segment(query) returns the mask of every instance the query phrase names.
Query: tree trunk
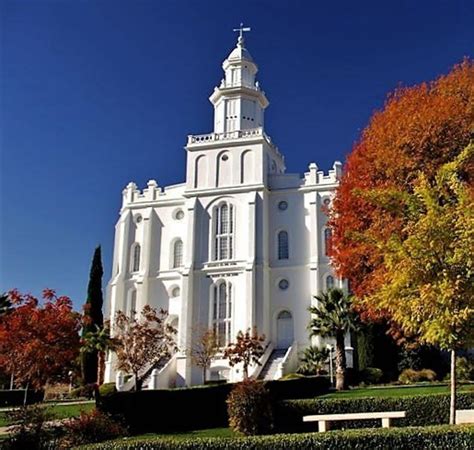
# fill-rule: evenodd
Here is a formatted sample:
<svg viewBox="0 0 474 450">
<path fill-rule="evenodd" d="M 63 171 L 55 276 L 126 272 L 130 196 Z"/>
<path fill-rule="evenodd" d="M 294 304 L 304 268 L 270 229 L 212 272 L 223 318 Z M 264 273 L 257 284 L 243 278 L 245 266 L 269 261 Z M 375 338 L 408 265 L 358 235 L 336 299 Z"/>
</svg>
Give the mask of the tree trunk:
<svg viewBox="0 0 474 450">
<path fill-rule="evenodd" d="M 345 373 L 346 369 L 346 361 L 344 339 L 344 332 L 338 332 L 336 335 L 336 349 L 335 354 L 336 376 L 336 390 L 340 391 L 346 389 Z"/>
<path fill-rule="evenodd" d="M 12 371 L 10 379 L 10 390 L 13 390 L 14 384 L 14 375 Z"/>
<path fill-rule="evenodd" d="M 203 384 L 206 384 L 206 381 L 207 367 L 203 367 Z"/>
<path fill-rule="evenodd" d="M 103 384 L 104 380 L 105 364 L 105 352 L 101 351 L 99 351 L 97 356 L 98 356 L 97 377 L 97 382 L 99 386 Z"/>
<path fill-rule="evenodd" d="M 26 406 L 27 402 L 28 391 L 29 387 L 29 381 L 26 385 L 25 390 L 23 402 L 23 406 Z"/>
<path fill-rule="evenodd" d="M 248 379 L 248 367 L 249 366 L 245 365 L 243 367 L 243 379 L 246 380 Z"/>
<path fill-rule="evenodd" d="M 449 423 L 454 426 L 456 422 L 456 389 L 457 385 L 456 380 L 456 351 L 451 349 L 451 365 L 450 378 L 451 382 L 450 389 L 450 416 Z"/>
<path fill-rule="evenodd" d="M 140 385 L 138 376 L 138 372 L 136 372 L 135 374 L 134 372 L 135 382 L 135 390 L 136 392 L 140 391 Z"/>
</svg>

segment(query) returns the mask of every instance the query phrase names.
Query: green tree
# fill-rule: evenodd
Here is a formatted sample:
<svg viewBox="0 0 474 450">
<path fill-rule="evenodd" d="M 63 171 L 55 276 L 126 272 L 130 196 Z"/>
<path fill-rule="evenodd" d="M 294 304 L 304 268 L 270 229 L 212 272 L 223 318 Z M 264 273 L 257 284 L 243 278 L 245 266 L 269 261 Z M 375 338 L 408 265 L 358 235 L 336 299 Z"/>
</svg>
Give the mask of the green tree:
<svg viewBox="0 0 474 450">
<path fill-rule="evenodd" d="M 342 390 L 346 388 L 346 363 L 344 339 L 346 334 L 351 331 L 356 331 L 358 327 L 358 319 L 357 315 L 352 309 L 351 298 L 347 295 L 340 288 L 335 288 L 314 297 L 318 302 L 318 306 L 313 306 L 308 308 L 313 316 L 310 322 L 309 327 L 311 336 L 320 336 L 324 338 L 335 338 L 336 344 L 335 355 L 336 377 L 336 390 Z"/>
<path fill-rule="evenodd" d="M 393 235 L 389 240 L 378 242 L 387 269 L 387 277 L 374 293 L 363 298 L 362 302 L 377 310 L 386 312 L 405 335 L 416 339 L 419 343 L 434 345 L 451 353 L 451 390 L 450 423 L 455 424 L 456 390 L 456 352 L 471 345 L 474 339 L 474 192 L 466 181 L 473 166 L 474 158 L 474 145 L 472 143 L 451 162 L 441 166 L 432 180 L 422 174 L 418 176 L 413 193 L 387 191 L 374 193 L 374 200 L 388 208 L 393 208 L 393 204 L 401 204 L 407 219 L 401 235 Z"/>
<path fill-rule="evenodd" d="M 84 334 L 81 340 L 81 354 L 97 354 L 97 372 L 96 376 L 98 385 L 100 385 L 104 382 L 105 364 L 105 360 L 106 352 L 110 350 L 115 350 L 117 343 L 115 339 L 110 336 L 110 328 L 107 323 L 101 328 L 96 325 L 94 330 Z"/>
<path fill-rule="evenodd" d="M 325 369 L 326 365 L 329 361 L 330 353 L 328 349 L 324 348 L 320 348 L 316 346 L 309 346 L 303 350 L 301 358 L 301 364 L 296 372 L 306 375 L 320 375 Z"/>
<path fill-rule="evenodd" d="M 99 246 L 95 249 L 92 261 L 87 292 L 87 299 L 84 305 L 84 312 L 82 336 L 83 338 L 89 333 L 94 333 L 97 327 L 103 329 L 103 315 L 102 311 L 103 303 L 102 282 L 103 270 L 101 258 L 101 247 Z M 82 352 L 81 359 L 81 367 L 83 382 L 86 384 L 98 382 L 97 377 L 98 372 L 99 356 L 99 351 L 93 351 L 91 352 Z"/>
</svg>

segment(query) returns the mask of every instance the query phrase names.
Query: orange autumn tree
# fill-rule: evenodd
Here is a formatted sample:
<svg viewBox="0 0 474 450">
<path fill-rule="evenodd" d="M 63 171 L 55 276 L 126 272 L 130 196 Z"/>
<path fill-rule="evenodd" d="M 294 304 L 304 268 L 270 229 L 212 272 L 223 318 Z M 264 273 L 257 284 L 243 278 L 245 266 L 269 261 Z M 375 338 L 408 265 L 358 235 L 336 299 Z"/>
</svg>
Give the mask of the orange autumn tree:
<svg viewBox="0 0 474 450">
<path fill-rule="evenodd" d="M 12 376 L 17 385 L 40 389 L 48 382 L 67 379 L 69 370 L 73 368 L 79 353 L 79 332 L 81 325 L 80 314 L 73 311 L 71 299 L 64 296 L 57 296 L 53 290 L 44 289 L 42 302 L 31 295 L 23 295 L 14 290 L 7 294 L 13 307 L 5 314 L 0 317 L 0 369 Z"/>
<path fill-rule="evenodd" d="M 351 289 L 358 298 L 369 295 L 383 283 L 386 272 L 381 251 L 376 243 L 393 235 L 401 234 L 406 221 L 402 205 L 395 201 L 389 206 L 376 204 L 370 194 L 378 191 L 395 190 L 411 193 L 420 172 L 431 180 L 439 167 L 455 158 L 467 146 L 474 131 L 474 62 L 466 58 L 462 63 L 454 67 L 450 73 L 435 80 L 412 87 L 398 89 L 389 95 L 382 110 L 374 113 L 369 123 L 347 159 L 345 170 L 330 213 L 330 223 L 333 233 L 331 253 L 338 275 L 349 280 Z M 374 310 L 366 305 L 362 311 L 364 318 L 371 319 L 383 317 L 383 312 Z M 466 172 L 466 178 L 474 175 L 474 164 L 471 160 Z M 472 178 L 467 182 L 473 186 Z"/>
</svg>

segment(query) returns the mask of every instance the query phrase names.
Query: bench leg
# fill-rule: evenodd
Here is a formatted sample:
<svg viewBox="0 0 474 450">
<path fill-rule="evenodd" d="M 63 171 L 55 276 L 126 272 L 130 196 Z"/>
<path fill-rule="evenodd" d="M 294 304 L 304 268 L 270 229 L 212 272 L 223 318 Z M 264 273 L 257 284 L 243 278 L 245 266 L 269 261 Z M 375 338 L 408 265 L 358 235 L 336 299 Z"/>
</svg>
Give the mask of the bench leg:
<svg viewBox="0 0 474 450">
<path fill-rule="evenodd" d="M 323 432 L 327 431 L 328 427 L 328 425 L 327 421 L 318 421 L 318 430 L 319 432 Z"/>
<path fill-rule="evenodd" d="M 382 420 L 382 427 L 385 428 L 389 428 L 391 423 L 391 419 L 389 418 L 384 418 L 380 419 Z"/>
</svg>

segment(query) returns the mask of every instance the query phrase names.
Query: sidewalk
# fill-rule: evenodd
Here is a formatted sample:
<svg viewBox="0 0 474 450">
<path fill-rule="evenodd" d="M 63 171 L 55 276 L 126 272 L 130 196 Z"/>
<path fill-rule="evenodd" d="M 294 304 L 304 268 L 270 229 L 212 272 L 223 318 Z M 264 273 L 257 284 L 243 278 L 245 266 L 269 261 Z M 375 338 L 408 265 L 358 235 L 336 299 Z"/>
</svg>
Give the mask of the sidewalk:
<svg viewBox="0 0 474 450">
<path fill-rule="evenodd" d="M 93 403 L 96 401 L 94 400 L 78 400 L 76 401 L 58 401 L 56 402 L 52 401 L 37 403 L 37 405 L 41 405 L 46 407 L 51 406 L 55 406 L 62 405 L 66 406 L 71 405 L 77 405 Z M 4 407 L 0 408 L 0 413 L 5 412 L 12 411 L 20 408 L 20 406 L 15 406 L 17 407 Z"/>
</svg>

